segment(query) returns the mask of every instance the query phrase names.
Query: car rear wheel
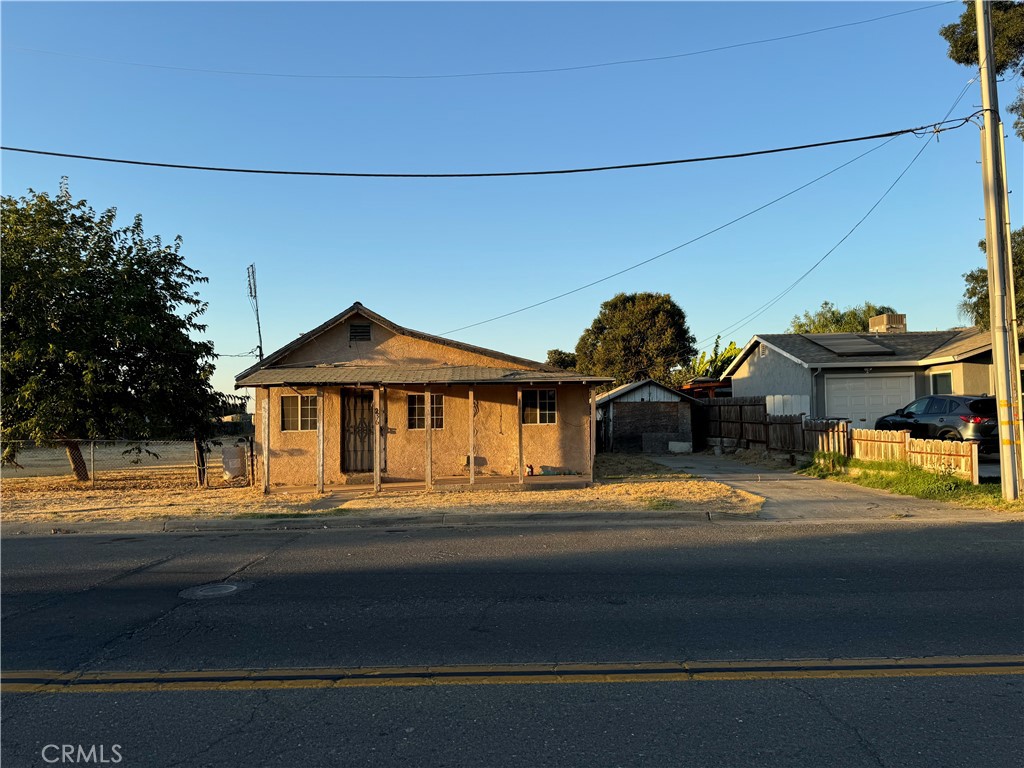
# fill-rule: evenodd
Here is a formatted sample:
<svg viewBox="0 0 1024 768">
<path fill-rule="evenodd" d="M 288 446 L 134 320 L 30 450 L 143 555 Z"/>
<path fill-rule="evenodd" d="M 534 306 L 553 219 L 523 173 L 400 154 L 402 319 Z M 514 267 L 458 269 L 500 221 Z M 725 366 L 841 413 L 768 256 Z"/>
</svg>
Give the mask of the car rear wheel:
<svg viewBox="0 0 1024 768">
<path fill-rule="evenodd" d="M 938 434 L 937 438 L 941 440 L 956 441 L 961 441 L 962 439 L 961 435 L 957 431 L 953 430 L 948 430 Z"/>
</svg>

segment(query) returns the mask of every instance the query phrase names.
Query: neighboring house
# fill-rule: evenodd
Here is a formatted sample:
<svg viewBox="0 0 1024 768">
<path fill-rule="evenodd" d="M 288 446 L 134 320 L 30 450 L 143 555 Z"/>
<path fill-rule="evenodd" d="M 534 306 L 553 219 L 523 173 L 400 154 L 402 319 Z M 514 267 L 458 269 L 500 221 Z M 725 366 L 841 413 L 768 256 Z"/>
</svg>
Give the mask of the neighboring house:
<svg viewBox="0 0 1024 768">
<path fill-rule="evenodd" d="M 473 482 L 482 476 L 501 476 L 523 482 L 531 464 L 537 474 L 572 474 L 592 478 L 593 443 L 591 389 L 611 379 L 577 375 L 555 367 L 403 328 L 357 303 L 238 375 L 235 386 L 255 389 L 255 438 L 262 486 L 316 486 L 372 482 L 378 490 L 382 482 L 402 480 L 423 481 L 429 489 L 440 478 L 463 478 Z"/>
<path fill-rule="evenodd" d="M 907 332 L 905 315 L 884 315 L 871 319 L 872 332 L 861 334 L 767 334 L 754 336 L 723 376 L 731 376 L 733 396 L 787 396 L 795 402 L 809 403 L 810 417 L 851 419 L 854 427 L 873 428 L 876 419 L 929 394 L 991 394 L 994 390 L 990 332 L 975 328 L 925 332 Z"/>
<path fill-rule="evenodd" d="M 643 381 L 626 384 L 611 390 L 598 397 L 596 406 L 599 425 L 599 446 L 605 451 L 666 453 L 669 449 L 669 442 L 686 444 L 683 452 L 693 451 L 692 408 L 699 405 L 697 400 L 656 382 L 650 378 Z"/>
<path fill-rule="evenodd" d="M 706 400 L 714 398 L 727 398 L 732 396 L 730 380 L 705 377 L 697 377 L 679 387 L 679 391 L 698 400 Z"/>
</svg>

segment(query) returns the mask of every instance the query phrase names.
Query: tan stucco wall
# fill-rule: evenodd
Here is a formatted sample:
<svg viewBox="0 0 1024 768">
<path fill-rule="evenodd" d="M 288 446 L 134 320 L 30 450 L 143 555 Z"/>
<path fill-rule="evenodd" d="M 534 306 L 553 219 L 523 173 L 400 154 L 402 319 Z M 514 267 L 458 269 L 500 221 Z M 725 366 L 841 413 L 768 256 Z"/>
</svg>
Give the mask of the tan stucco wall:
<svg viewBox="0 0 1024 768">
<path fill-rule="evenodd" d="M 520 369 L 525 367 L 492 357 L 452 348 L 443 345 L 395 334 L 381 326 L 357 314 L 313 339 L 275 363 L 281 366 L 326 363 L 349 363 L 359 365 L 401 365 L 411 368 L 444 364 L 463 366 L 476 365 L 501 368 Z M 349 328 L 352 322 L 371 324 L 371 341 L 349 341 Z"/>
<path fill-rule="evenodd" d="M 557 424 L 523 425 L 524 464 L 532 464 L 539 475 L 544 465 L 582 474 L 590 474 L 590 389 L 582 384 L 557 386 Z M 474 391 L 477 404 L 475 422 L 475 451 L 478 475 L 518 476 L 518 433 L 516 388 L 512 386 L 476 386 Z M 280 431 L 280 396 L 293 394 L 316 395 L 316 388 L 271 388 L 270 393 L 270 487 L 316 485 L 317 431 Z M 422 479 L 425 475 L 425 430 L 408 430 L 407 398 L 410 393 L 423 394 L 423 387 L 388 388 L 381 401 L 386 415 L 386 470 L 383 480 Z M 444 428 L 432 432 L 432 470 L 435 477 L 469 475 L 466 461 L 469 451 L 469 386 L 437 387 L 430 392 L 444 396 Z M 341 469 L 341 389 L 324 388 L 325 485 L 341 484 L 347 479 Z M 257 389 L 255 401 L 255 438 L 257 454 L 257 479 L 262 484 L 263 430 L 262 416 L 267 400 L 265 390 Z"/>
<path fill-rule="evenodd" d="M 316 387 L 270 388 L 270 476 L 271 486 L 316 485 L 317 430 L 281 431 L 281 397 L 292 395 L 316 396 L 317 391 Z M 336 388 L 324 388 L 323 394 L 324 414 L 324 450 L 325 484 L 335 484 L 343 481 L 340 465 L 341 448 L 339 427 L 341 410 L 340 390 Z M 266 390 L 259 387 L 256 391 L 254 421 L 257 462 L 256 473 L 258 482 L 262 483 L 263 461 L 263 426 L 262 415 L 267 401 Z"/>
<path fill-rule="evenodd" d="M 990 394 L 994 391 L 994 369 L 990 364 L 954 363 L 952 364 L 937 365 L 927 369 L 926 374 L 928 378 L 934 374 L 950 372 L 951 376 L 953 393 L 969 395 Z M 930 394 L 930 377 L 922 394 Z"/>
</svg>

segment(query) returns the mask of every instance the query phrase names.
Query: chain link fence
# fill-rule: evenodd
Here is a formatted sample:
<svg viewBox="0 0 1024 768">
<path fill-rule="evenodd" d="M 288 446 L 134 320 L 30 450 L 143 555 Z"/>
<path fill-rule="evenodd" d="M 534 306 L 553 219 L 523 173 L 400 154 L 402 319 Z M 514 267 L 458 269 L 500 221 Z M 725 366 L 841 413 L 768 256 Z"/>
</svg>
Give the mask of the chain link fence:
<svg viewBox="0 0 1024 768">
<path fill-rule="evenodd" d="M 204 441 L 107 440 L 61 440 L 41 444 L 29 441 L 7 441 L 0 445 L 5 455 L 13 453 L 13 460 L 0 467 L 0 474 L 4 481 L 28 485 L 113 489 L 209 488 L 247 486 L 253 483 L 254 451 L 252 437 L 221 437 Z"/>
</svg>

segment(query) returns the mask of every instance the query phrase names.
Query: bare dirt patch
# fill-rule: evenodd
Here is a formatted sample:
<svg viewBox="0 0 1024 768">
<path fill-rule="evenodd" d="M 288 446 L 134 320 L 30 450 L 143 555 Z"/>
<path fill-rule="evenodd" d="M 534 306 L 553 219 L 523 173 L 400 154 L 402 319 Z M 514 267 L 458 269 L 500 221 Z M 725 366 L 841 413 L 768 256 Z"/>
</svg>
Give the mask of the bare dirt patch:
<svg viewBox="0 0 1024 768">
<path fill-rule="evenodd" d="M 246 486 L 207 488 L 195 488 L 191 469 L 179 473 L 167 472 L 151 477 L 139 477 L 132 472 L 119 477 L 113 474 L 104 475 L 94 489 L 89 482 L 80 483 L 69 477 L 3 478 L 0 482 L 0 519 L 5 525 L 20 522 L 51 522 L 121 521 L 189 517 L 228 517 L 244 512 L 280 513 L 304 511 L 316 497 L 310 494 L 276 494 L 264 497 L 259 489 Z"/>
<path fill-rule="evenodd" d="M 438 510 L 480 513 L 509 511 L 528 512 L 690 510 L 755 515 L 764 499 L 722 484 L 682 474 L 640 456 L 598 456 L 597 482 L 590 488 L 525 491 L 481 490 L 458 492 L 388 491 L 381 494 L 368 493 L 340 502 L 334 514 L 359 514 Z M 0 518 L 5 525 L 20 522 L 56 522 L 119 521 L 191 517 L 202 518 L 246 516 L 257 517 L 317 515 L 325 513 L 324 499 L 308 492 L 274 492 L 264 497 L 257 487 L 189 488 L 188 478 L 168 474 L 157 478 L 107 478 L 94 489 L 69 477 L 3 478 L 0 483 Z"/>
</svg>

